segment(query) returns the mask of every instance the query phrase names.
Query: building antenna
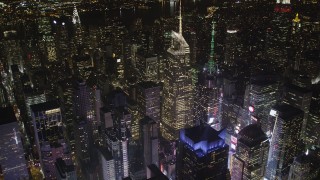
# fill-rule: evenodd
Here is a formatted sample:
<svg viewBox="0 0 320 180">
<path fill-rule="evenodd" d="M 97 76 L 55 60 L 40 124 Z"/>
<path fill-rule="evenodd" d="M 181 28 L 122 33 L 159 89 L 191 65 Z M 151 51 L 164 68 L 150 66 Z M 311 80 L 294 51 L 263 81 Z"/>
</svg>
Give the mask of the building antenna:
<svg viewBox="0 0 320 180">
<path fill-rule="evenodd" d="M 183 35 L 182 34 L 182 15 L 181 11 L 182 7 L 181 4 L 182 0 L 180 0 L 180 4 L 179 13 L 179 34 Z"/>
</svg>

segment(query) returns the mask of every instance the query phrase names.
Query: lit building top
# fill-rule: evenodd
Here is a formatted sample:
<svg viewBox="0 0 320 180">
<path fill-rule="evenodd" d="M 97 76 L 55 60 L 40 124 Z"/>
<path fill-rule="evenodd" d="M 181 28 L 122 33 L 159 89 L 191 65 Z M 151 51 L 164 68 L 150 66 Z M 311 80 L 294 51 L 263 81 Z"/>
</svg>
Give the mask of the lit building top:
<svg viewBox="0 0 320 180">
<path fill-rule="evenodd" d="M 168 52 L 174 55 L 184 55 L 190 53 L 189 45 L 188 44 L 182 35 L 176 32 L 172 31 L 171 35 L 172 39 L 172 43 L 171 47 L 167 50 Z"/>
<path fill-rule="evenodd" d="M 211 152 L 217 149 L 218 149 L 222 148 L 226 146 L 225 142 L 223 138 L 224 131 L 217 131 L 212 128 L 209 126 L 198 126 L 187 129 L 182 129 L 180 132 L 180 141 L 181 141 L 188 145 L 188 146 L 191 150 L 195 152 L 198 157 L 202 157 Z"/>
<path fill-rule="evenodd" d="M 72 20 L 73 24 L 81 24 L 80 18 L 77 10 L 76 6 L 74 6 L 73 13 L 73 15 Z"/>
<path fill-rule="evenodd" d="M 293 22 L 297 23 L 301 22 L 300 21 L 299 15 L 298 12 L 293 20 Z"/>
</svg>

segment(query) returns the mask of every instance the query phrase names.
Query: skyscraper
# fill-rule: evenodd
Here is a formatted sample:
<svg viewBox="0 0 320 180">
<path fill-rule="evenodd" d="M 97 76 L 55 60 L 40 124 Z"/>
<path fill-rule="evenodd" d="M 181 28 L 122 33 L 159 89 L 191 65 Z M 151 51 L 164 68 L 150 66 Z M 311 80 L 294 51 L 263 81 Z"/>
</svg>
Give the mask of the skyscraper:
<svg viewBox="0 0 320 180">
<path fill-rule="evenodd" d="M 266 76 L 266 77 L 260 76 L 262 77 L 259 77 L 251 78 L 250 84 L 247 85 L 245 93 L 245 97 L 244 106 L 246 110 L 249 114 L 249 118 L 246 125 L 252 124 L 253 123 L 257 123 L 261 124 L 261 126 L 262 130 L 266 133 L 266 128 L 268 124 L 268 116 L 271 109 L 271 107 L 275 105 L 279 97 L 278 86 L 278 82 L 275 80 Z"/>
<path fill-rule="evenodd" d="M 43 142 L 47 142 L 52 143 L 62 138 L 63 138 L 62 122 L 62 118 L 60 105 L 58 101 L 54 100 L 55 101 L 48 101 L 43 103 L 32 105 L 31 106 L 31 112 L 32 120 L 34 128 L 36 143 L 38 147 L 39 148 L 40 148 Z"/>
<path fill-rule="evenodd" d="M 164 72 L 165 76 L 164 78 L 162 114 L 161 129 L 162 136 L 169 140 L 174 140 L 178 139 L 178 130 L 188 126 L 193 126 L 194 122 L 193 113 L 193 104 L 194 88 L 192 82 L 190 63 L 190 51 L 189 46 L 185 40 L 182 34 L 182 23 L 181 25 L 182 18 L 180 9 L 180 19 L 179 33 L 172 31 L 171 35 L 172 41 L 171 47 L 167 51 L 167 59 L 166 59 Z"/>
<path fill-rule="evenodd" d="M 201 126 L 203 125 L 185 129 L 180 130 L 179 146 L 178 150 L 177 173 L 177 178 L 180 179 L 196 180 L 201 179 L 229 179 L 230 174 L 228 168 L 228 157 L 229 147 L 224 141 L 222 137 L 224 132 L 214 130 L 214 129 L 207 125 Z"/>
<path fill-rule="evenodd" d="M 310 154 L 308 149 L 307 152 L 301 154 L 295 158 L 291 166 L 288 180 L 299 180 L 304 179 L 308 180 L 315 179 L 319 179 L 320 177 L 320 173 L 319 175 L 320 169 L 320 165 L 319 167 L 320 159 L 315 154 L 311 153 Z"/>
<path fill-rule="evenodd" d="M 283 102 L 301 110 L 304 112 L 303 122 L 301 132 L 301 139 L 302 137 L 305 141 L 306 139 L 306 133 L 305 135 L 306 130 L 306 126 L 308 118 L 310 107 L 311 100 L 312 94 L 311 90 L 307 88 L 303 88 L 295 85 L 286 85 L 285 88 Z"/>
<path fill-rule="evenodd" d="M 22 178 L 28 179 L 29 177 L 27 166 L 25 158 L 23 146 L 21 140 L 21 134 L 19 131 L 20 128 L 12 107 L 7 107 L 3 108 L 0 108 L 0 147 L 0 168 L 2 171 L 4 179 L 24 179 Z"/>
<path fill-rule="evenodd" d="M 90 101 L 90 96 L 88 88 L 85 81 L 83 80 L 77 80 L 75 83 L 73 100 L 74 104 L 74 113 L 75 117 L 80 117 L 78 118 L 84 119 L 88 121 L 92 121 L 94 117 L 94 113 L 92 105 Z"/>
<path fill-rule="evenodd" d="M 155 122 L 159 124 L 160 122 L 160 116 L 161 116 L 160 112 L 161 108 L 160 103 L 160 98 L 161 86 L 153 82 L 148 81 L 146 82 L 142 82 L 137 84 L 136 87 L 136 99 L 138 110 L 137 120 L 139 120 L 145 117 L 145 116 L 149 116 L 151 119 L 155 120 Z M 132 126 L 136 126 L 132 128 L 135 130 L 132 134 L 133 138 L 136 139 L 139 137 L 139 132 L 135 131 L 138 129 L 139 123 L 140 122 L 133 122 Z"/>
<path fill-rule="evenodd" d="M 269 151 L 266 178 L 270 180 L 279 179 L 284 179 L 288 178 L 291 163 L 293 162 L 295 156 L 301 153 L 302 149 L 300 141 L 300 135 L 301 129 L 303 122 L 303 118 L 304 114 L 303 111 L 292 106 L 285 104 L 281 104 L 273 107 L 270 112 L 270 116 L 274 119 L 269 119 L 274 121 L 274 125 Z"/>
<path fill-rule="evenodd" d="M 33 124 L 35 140 L 35 144 L 39 153 L 40 161 L 42 168 L 45 173 L 45 178 L 51 178 L 55 177 L 54 158 L 63 155 L 59 149 L 56 145 L 58 141 L 64 138 L 62 118 L 60 103 L 56 100 L 53 101 L 49 101 L 39 104 L 31 105 L 31 115 Z"/>
<path fill-rule="evenodd" d="M 215 32 L 214 25 L 214 21 L 212 24 L 211 41 L 210 58 L 208 62 L 204 68 L 203 77 L 204 75 L 202 83 L 199 79 L 198 93 L 200 97 L 199 101 L 195 101 L 195 104 L 197 104 L 197 113 L 201 113 L 201 114 L 205 113 L 205 115 L 200 115 L 197 120 L 200 118 L 200 121 L 203 121 L 208 124 L 216 130 L 218 131 L 221 129 L 222 121 L 222 96 L 223 98 L 222 88 L 218 81 L 218 70 L 217 66 L 215 62 L 214 45 L 215 44 L 214 37 Z"/>
<path fill-rule="evenodd" d="M 231 174 L 231 180 L 254 179 L 261 179 L 264 177 L 267 160 L 268 157 L 269 143 L 268 139 L 266 135 L 258 124 L 251 124 L 242 129 L 238 134 L 238 138 L 236 152 L 234 156 L 232 169 Z"/>
<path fill-rule="evenodd" d="M 144 162 L 145 167 L 149 166 L 149 165 L 153 164 L 159 167 L 159 123 L 147 116 L 145 118 L 141 119 L 140 124 L 141 133 L 140 136 L 141 142 L 143 146 Z"/>
<path fill-rule="evenodd" d="M 276 5 L 274 9 L 273 20 L 272 18 L 270 29 L 269 27 L 267 31 L 266 44 L 266 49 L 265 55 L 266 59 L 270 61 L 277 69 L 284 70 L 288 62 L 288 54 L 287 50 L 288 46 L 288 38 L 287 38 L 290 30 L 291 20 L 291 13 L 290 15 L 291 9 L 290 0 L 282 0 L 284 1 L 277 0 L 277 1 Z"/>
</svg>

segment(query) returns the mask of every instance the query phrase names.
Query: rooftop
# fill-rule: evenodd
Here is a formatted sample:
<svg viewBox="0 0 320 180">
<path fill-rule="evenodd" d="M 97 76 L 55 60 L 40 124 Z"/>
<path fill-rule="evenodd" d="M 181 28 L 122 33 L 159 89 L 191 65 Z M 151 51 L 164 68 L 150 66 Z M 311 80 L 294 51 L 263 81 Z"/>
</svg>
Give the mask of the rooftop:
<svg viewBox="0 0 320 180">
<path fill-rule="evenodd" d="M 279 104 L 281 105 L 277 105 L 272 108 L 273 110 L 277 111 L 279 117 L 280 117 L 285 120 L 290 120 L 295 117 L 299 115 L 302 115 L 303 117 L 304 112 L 301 110 L 290 105 L 286 104 Z"/>
<path fill-rule="evenodd" d="M 0 125 L 9 124 L 7 123 L 17 122 L 17 120 L 14 112 L 13 107 L 9 106 L 11 107 L 8 107 L 0 108 Z"/>
<path fill-rule="evenodd" d="M 262 142 L 267 140 L 268 139 L 266 135 L 262 130 L 260 126 L 257 124 L 251 124 L 243 128 L 239 133 L 239 142 L 241 142 L 250 147 L 257 145 L 258 145 Z"/>
<path fill-rule="evenodd" d="M 143 81 L 145 82 L 141 82 L 136 85 L 139 87 L 141 87 L 146 89 L 149 88 L 159 87 L 160 86 L 156 83 L 151 81 Z"/>
<path fill-rule="evenodd" d="M 186 129 L 182 129 L 180 132 L 180 141 L 187 145 L 191 150 L 195 152 L 198 157 L 201 157 L 214 150 L 223 147 L 227 146 L 226 145 L 223 138 L 225 130 L 220 131 L 216 131 L 211 127 L 207 125 L 201 125 L 199 126 L 198 126 Z"/>
<path fill-rule="evenodd" d="M 33 112 L 37 112 L 50 110 L 58 108 L 60 108 L 60 104 L 58 100 L 54 100 L 52 101 L 48 101 L 46 102 L 33 105 L 30 106 L 30 107 L 32 111 Z"/>
</svg>

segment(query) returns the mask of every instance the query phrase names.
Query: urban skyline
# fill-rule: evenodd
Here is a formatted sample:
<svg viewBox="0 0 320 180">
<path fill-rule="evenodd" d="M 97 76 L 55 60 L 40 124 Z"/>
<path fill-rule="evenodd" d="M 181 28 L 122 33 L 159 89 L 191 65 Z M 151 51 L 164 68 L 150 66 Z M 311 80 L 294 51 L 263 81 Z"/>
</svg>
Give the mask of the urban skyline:
<svg viewBox="0 0 320 180">
<path fill-rule="evenodd" d="M 0 180 L 28 179 L 87 180 L 142 180 L 146 179 L 195 180 L 239 180 L 250 179 L 277 180 L 320 179 L 320 16 L 318 0 L 240 0 L 236 1 L 210 0 L 163 0 L 19 1 L 2 0 L 0 6 Z"/>
</svg>

